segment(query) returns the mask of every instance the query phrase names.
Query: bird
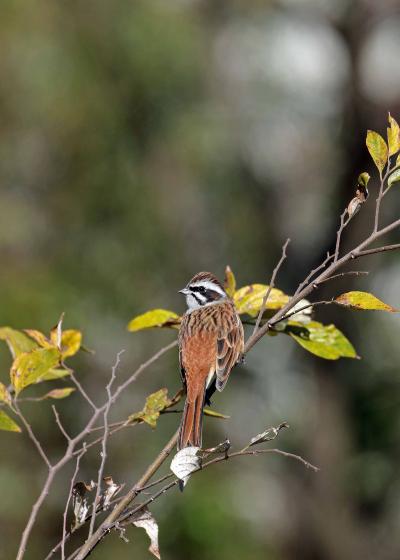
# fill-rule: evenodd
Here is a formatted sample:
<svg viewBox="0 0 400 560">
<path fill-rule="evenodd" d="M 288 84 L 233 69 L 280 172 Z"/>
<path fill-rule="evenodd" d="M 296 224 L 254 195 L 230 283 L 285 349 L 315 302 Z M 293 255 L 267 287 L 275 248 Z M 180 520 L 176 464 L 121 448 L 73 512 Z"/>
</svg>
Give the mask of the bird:
<svg viewBox="0 0 400 560">
<path fill-rule="evenodd" d="M 244 335 L 243 326 L 232 299 L 228 295 L 223 286 L 211 272 L 201 272 L 196 274 L 180 292 L 186 297 L 187 310 L 182 319 L 178 336 L 180 369 L 183 385 L 186 392 L 186 399 L 181 421 L 177 446 L 179 451 L 187 447 L 202 447 L 202 422 L 204 405 L 210 403 L 210 398 L 215 390 L 222 391 L 234 366 L 242 359 L 244 348 Z"/>
</svg>

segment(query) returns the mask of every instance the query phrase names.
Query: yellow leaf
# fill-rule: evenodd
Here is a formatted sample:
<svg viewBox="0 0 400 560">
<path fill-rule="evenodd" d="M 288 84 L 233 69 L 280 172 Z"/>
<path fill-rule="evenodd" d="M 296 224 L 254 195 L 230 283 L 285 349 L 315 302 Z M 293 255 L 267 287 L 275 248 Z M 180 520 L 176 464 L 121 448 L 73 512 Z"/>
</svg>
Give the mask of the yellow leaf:
<svg viewBox="0 0 400 560">
<path fill-rule="evenodd" d="M 160 414 L 160 412 L 167 408 L 171 405 L 171 401 L 168 397 L 168 390 L 165 388 L 163 388 L 158 391 L 152 394 L 147 397 L 145 405 L 142 411 L 135 413 L 129 417 L 129 422 L 143 421 L 150 425 L 153 429 L 156 427 L 157 420 Z"/>
<path fill-rule="evenodd" d="M 180 317 L 175 312 L 162 309 L 154 309 L 136 317 L 131 320 L 128 325 L 128 331 L 135 332 L 143 329 L 155 327 L 177 327 L 180 322 Z"/>
<path fill-rule="evenodd" d="M 356 358 L 358 357 L 353 346 L 340 330 L 336 328 L 333 324 L 329 325 L 324 325 L 318 322 L 311 322 L 306 325 L 289 321 L 286 331 L 295 341 L 308 351 L 322 358 L 330 360 L 336 360 L 342 357 L 351 358 Z"/>
<path fill-rule="evenodd" d="M 19 394 L 21 390 L 30 385 L 41 381 L 48 371 L 56 367 L 60 360 L 60 352 L 55 348 L 40 348 L 27 353 L 20 354 L 13 362 L 10 373 L 11 381 L 17 394 Z"/>
<path fill-rule="evenodd" d="M 9 405 L 11 404 L 11 397 L 6 387 L 3 383 L 0 382 L 0 401 L 5 403 Z"/>
<path fill-rule="evenodd" d="M 369 152 L 375 164 L 381 173 L 384 168 L 388 159 L 388 148 L 386 143 L 382 136 L 376 132 L 369 130 L 367 133 L 366 144 Z"/>
<path fill-rule="evenodd" d="M 62 332 L 61 339 L 61 351 L 63 359 L 70 357 L 76 354 L 79 350 L 81 346 L 82 340 L 82 333 L 78 330 L 69 329 L 71 330 L 66 330 Z"/>
<path fill-rule="evenodd" d="M 254 284 L 240 288 L 235 293 L 233 299 L 237 310 L 240 315 L 245 313 L 253 317 L 258 315 L 264 297 L 268 289 L 268 285 L 258 284 Z M 272 287 L 264 309 L 278 309 L 284 306 L 290 298 L 280 290 Z"/>
<path fill-rule="evenodd" d="M 50 348 L 54 346 L 51 342 L 44 334 L 37 330 L 31 329 L 23 329 L 24 332 L 37 343 L 40 347 L 45 348 Z"/>
<path fill-rule="evenodd" d="M 72 370 L 68 369 L 64 369 L 58 368 L 59 369 L 50 368 L 45 375 L 41 376 L 41 378 L 36 382 L 39 382 L 55 380 L 65 377 L 71 374 Z"/>
<path fill-rule="evenodd" d="M 395 312 L 399 311 L 387 304 L 382 301 L 373 295 L 367 292 L 357 291 L 350 291 L 339 296 L 334 300 L 339 304 L 345 306 L 350 307 L 361 310 L 378 310 L 390 312 Z"/>
<path fill-rule="evenodd" d="M 21 429 L 12 418 L 5 413 L 4 411 L 0 410 L 0 430 L 10 431 L 15 432 L 21 432 Z"/>
<path fill-rule="evenodd" d="M 400 149 L 400 128 L 398 124 L 394 118 L 388 113 L 388 121 L 390 125 L 390 128 L 387 128 L 387 134 L 389 150 L 389 156 L 396 154 Z"/>
<path fill-rule="evenodd" d="M 225 271 L 224 288 L 229 297 L 233 298 L 236 290 L 236 280 L 234 274 L 229 266 L 230 265 L 227 265 Z"/>
<path fill-rule="evenodd" d="M 15 358 L 22 353 L 29 352 L 35 348 L 37 348 L 37 344 L 32 340 L 28 336 L 22 332 L 8 327 L 2 327 L 0 330 L 0 340 L 4 340 L 7 344 L 14 359 Z"/>
<path fill-rule="evenodd" d="M 56 399 L 62 399 L 68 397 L 71 393 L 75 391 L 75 388 L 71 387 L 67 387 L 63 388 L 60 388 L 54 389 L 50 391 L 41 398 L 45 399 L 49 398 Z"/>
</svg>

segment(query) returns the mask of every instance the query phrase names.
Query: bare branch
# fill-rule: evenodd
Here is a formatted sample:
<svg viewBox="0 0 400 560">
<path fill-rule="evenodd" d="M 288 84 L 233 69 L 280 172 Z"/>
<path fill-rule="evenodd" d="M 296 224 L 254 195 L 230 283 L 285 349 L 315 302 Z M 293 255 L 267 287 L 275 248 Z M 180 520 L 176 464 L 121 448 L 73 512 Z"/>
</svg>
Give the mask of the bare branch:
<svg viewBox="0 0 400 560">
<path fill-rule="evenodd" d="M 370 273 L 367 271 L 346 271 L 348 272 L 339 273 L 329 277 L 324 280 L 320 281 L 319 284 L 321 284 L 329 281 L 347 276 L 356 276 L 367 275 Z"/>
<path fill-rule="evenodd" d="M 400 227 L 400 219 L 398 219 L 376 232 L 371 233 L 366 239 L 354 248 L 336 261 L 331 263 L 328 268 L 318 275 L 312 282 L 307 285 L 290 299 L 287 304 L 277 311 L 277 313 L 265 324 L 250 336 L 246 343 L 244 352 L 247 353 L 268 331 L 275 324 L 279 322 L 300 300 L 305 298 L 314 290 L 318 288 L 319 283 L 327 279 L 345 264 L 351 260 L 359 257 L 364 256 L 362 252 L 370 245 L 380 238 L 389 233 L 395 229 Z"/>
<path fill-rule="evenodd" d="M 393 245 L 384 246 L 372 249 L 360 251 L 359 252 L 357 256 L 365 256 L 378 253 L 400 249 L 400 244 L 391 244 Z"/>
<path fill-rule="evenodd" d="M 274 269 L 270 280 L 268 288 L 264 297 L 263 298 L 261 305 L 254 328 L 253 334 L 259 329 L 260 323 L 265 310 L 266 304 L 271 292 L 274 287 L 277 274 L 287 256 L 286 251 L 287 247 L 290 242 L 289 237 L 284 244 L 282 248 L 282 252 L 281 257 L 278 263 Z"/>
<path fill-rule="evenodd" d="M 82 451 L 77 455 L 75 470 L 71 479 L 70 487 L 68 496 L 63 516 L 63 528 L 61 544 L 61 560 L 65 560 L 65 547 L 67 531 L 66 529 L 68 510 L 72 494 L 73 489 L 77 475 L 79 471 L 80 461 L 83 456 L 86 452 L 86 449 L 82 449 Z"/>
<path fill-rule="evenodd" d="M 23 532 L 19 546 L 16 560 L 20 560 L 24 557 L 28 540 L 33 527 L 36 521 L 37 515 L 49 492 L 55 476 L 74 456 L 76 446 L 85 439 L 97 422 L 99 417 L 105 410 L 107 406 L 108 400 L 101 407 L 97 407 L 92 403 L 93 413 L 86 425 L 77 435 L 69 440 L 64 454 L 55 465 L 50 465 L 47 477 L 41 492 L 34 505 Z M 161 349 L 142 364 L 135 371 L 115 392 L 112 396 L 112 404 L 124 390 L 137 379 L 140 374 L 164 354 L 178 344 L 176 340 Z M 24 417 L 20 416 L 22 421 L 26 427 L 28 432 L 34 435 L 31 428 Z M 36 438 L 31 438 L 38 450 L 42 447 Z"/>
<path fill-rule="evenodd" d="M 340 220 L 340 226 L 337 232 L 336 243 L 334 257 L 334 263 L 338 260 L 340 248 L 341 236 L 343 231 L 346 227 L 350 221 L 351 217 L 349 217 L 346 221 L 345 218 L 347 214 L 347 210 L 346 208 L 342 214 L 341 213 Z"/>
<path fill-rule="evenodd" d="M 116 378 L 116 374 L 120 361 L 121 356 L 124 351 L 122 350 L 117 354 L 116 361 L 112 369 L 112 375 L 106 387 L 107 397 L 106 405 L 103 412 L 104 432 L 102 440 L 101 463 L 98 471 L 98 475 L 96 493 L 93 503 L 92 511 L 92 515 L 89 528 L 88 539 L 92 536 L 94 529 L 96 509 L 100 501 L 101 487 L 107 454 L 107 443 L 109 435 L 108 417 L 112 402 L 112 395 L 111 388 Z"/>
<path fill-rule="evenodd" d="M 69 435 L 66 431 L 62 423 L 58 412 L 55 406 L 56 405 L 52 405 L 52 409 L 55 416 L 56 422 L 61 432 L 69 443 L 71 439 Z"/>
<path fill-rule="evenodd" d="M 13 409 L 20 419 L 24 425 L 26 429 L 31 440 L 48 468 L 50 470 L 52 466 L 49 459 L 37 437 L 36 437 L 30 424 L 26 419 L 19 407 L 18 402 L 16 397 L 13 404 Z"/>
<path fill-rule="evenodd" d="M 75 560 L 83 560 L 99 542 L 110 527 L 114 525 L 124 511 L 138 495 L 142 488 L 165 461 L 178 441 L 179 430 L 178 429 L 169 441 L 151 464 L 139 480 L 128 492 L 119 503 L 98 528 L 79 550 Z"/>
<path fill-rule="evenodd" d="M 325 259 L 319 266 L 312 270 L 302 283 L 301 282 L 294 294 L 295 296 L 306 286 L 307 286 L 315 274 L 321 270 L 321 269 L 325 268 L 329 261 L 333 259 L 334 258 L 334 254 L 331 255 L 328 251 Z"/>
<path fill-rule="evenodd" d="M 71 369 L 70 377 L 83 397 L 93 409 L 95 411 L 99 410 L 98 409 L 98 408 L 94 403 L 90 397 L 88 395 L 81 384 L 75 376 L 73 371 Z"/>
</svg>

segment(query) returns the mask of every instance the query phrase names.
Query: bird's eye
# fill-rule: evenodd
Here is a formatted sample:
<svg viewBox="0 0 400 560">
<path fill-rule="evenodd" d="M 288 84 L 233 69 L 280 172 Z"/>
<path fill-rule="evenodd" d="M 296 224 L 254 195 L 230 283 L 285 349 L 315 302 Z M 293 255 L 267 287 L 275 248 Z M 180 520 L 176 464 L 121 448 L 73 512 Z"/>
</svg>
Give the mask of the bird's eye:
<svg viewBox="0 0 400 560">
<path fill-rule="evenodd" d="M 205 293 L 206 290 L 205 287 L 201 286 L 199 288 L 199 292 L 201 293 Z"/>
</svg>

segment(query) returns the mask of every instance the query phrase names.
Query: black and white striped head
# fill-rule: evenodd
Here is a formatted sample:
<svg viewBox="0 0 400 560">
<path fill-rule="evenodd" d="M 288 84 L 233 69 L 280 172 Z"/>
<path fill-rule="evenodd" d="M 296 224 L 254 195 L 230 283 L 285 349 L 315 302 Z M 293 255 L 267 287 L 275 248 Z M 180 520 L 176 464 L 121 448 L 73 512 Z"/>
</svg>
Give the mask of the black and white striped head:
<svg viewBox="0 0 400 560">
<path fill-rule="evenodd" d="M 208 272 L 200 272 L 192 278 L 184 289 L 179 292 L 185 295 L 188 308 L 189 311 L 199 308 L 203 306 L 212 304 L 228 297 L 222 285 L 214 275 Z"/>
</svg>

